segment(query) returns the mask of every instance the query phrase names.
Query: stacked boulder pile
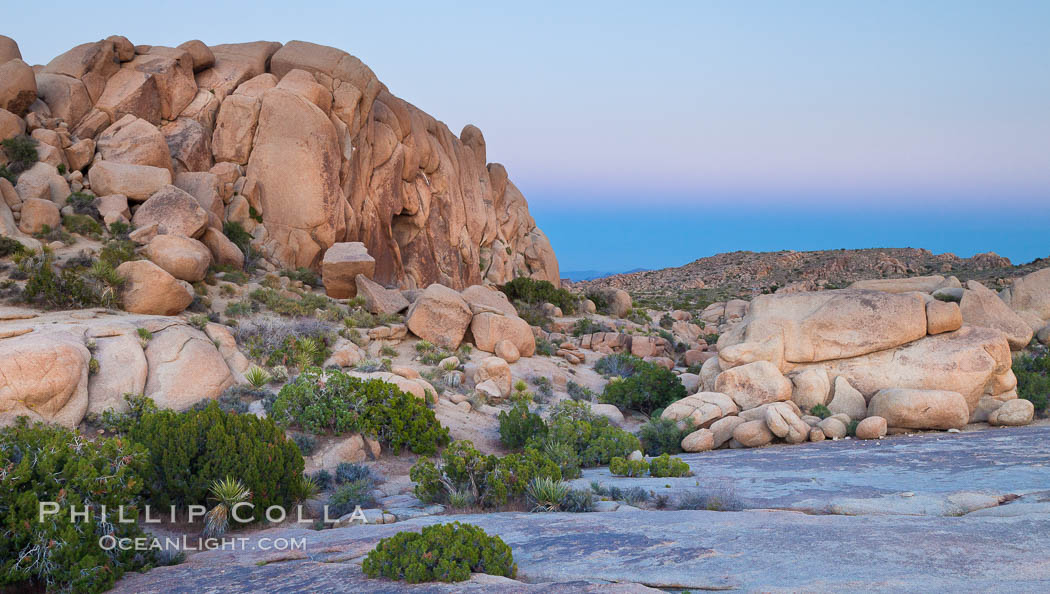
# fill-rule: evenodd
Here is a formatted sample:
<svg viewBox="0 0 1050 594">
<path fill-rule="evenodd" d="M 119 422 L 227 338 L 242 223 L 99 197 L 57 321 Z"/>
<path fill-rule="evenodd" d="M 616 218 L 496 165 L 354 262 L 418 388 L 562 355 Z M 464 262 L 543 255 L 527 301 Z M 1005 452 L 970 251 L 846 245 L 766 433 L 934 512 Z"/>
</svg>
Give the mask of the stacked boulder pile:
<svg viewBox="0 0 1050 594">
<path fill-rule="evenodd" d="M 865 281 L 850 289 L 761 295 L 749 303 L 738 320 L 719 319 L 723 333 L 718 341 L 716 356 L 703 363 L 698 392 L 666 408 L 662 416 L 685 424 L 687 418 L 697 430 L 683 440 L 683 449 L 699 451 L 721 447 L 756 447 L 780 440 L 789 443 L 844 437 L 852 424 L 857 438 L 875 438 L 897 432 L 958 429 L 973 421 L 999 425 L 1025 425 L 1034 418 L 1032 402 L 1018 399 L 1010 352 L 1028 345 L 1035 326 L 1045 329 L 1050 312 L 1050 271 L 1042 270 L 1017 280 L 1002 297 L 974 281 L 963 287 L 956 279 L 939 277 Z M 826 419 L 809 413 L 826 409 L 831 414 Z"/>
<path fill-rule="evenodd" d="M 162 281 L 173 294 L 168 309 L 185 300 L 176 283 L 211 263 L 242 265 L 244 256 L 223 234 L 223 223 L 240 223 L 267 269 L 320 268 L 326 251 L 336 243 L 360 241 L 375 260 L 373 279 L 384 285 L 417 289 L 437 282 L 458 289 L 483 282 L 504 283 L 520 275 L 558 282 L 558 266 L 549 242 L 528 212 L 527 204 L 501 164 L 488 162 L 485 141 L 479 129 L 468 124 L 457 137 L 439 121 L 391 93 L 364 63 L 341 50 L 304 42 L 258 42 L 210 46 L 192 40 L 175 47 L 136 45 L 120 35 L 78 46 L 40 66 L 26 65 L 14 41 L 0 35 L 0 140 L 31 134 L 41 159 L 12 183 L 0 178 L 0 232 L 36 249 L 40 245 L 29 235 L 46 222 L 54 223 L 71 192 L 91 193 L 105 222 L 132 222 L 143 245 L 164 234 L 183 238 L 150 247 L 150 254 L 178 249 L 181 275 L 156 260 L 127 271 L 135 285 Z"/>
</svg>

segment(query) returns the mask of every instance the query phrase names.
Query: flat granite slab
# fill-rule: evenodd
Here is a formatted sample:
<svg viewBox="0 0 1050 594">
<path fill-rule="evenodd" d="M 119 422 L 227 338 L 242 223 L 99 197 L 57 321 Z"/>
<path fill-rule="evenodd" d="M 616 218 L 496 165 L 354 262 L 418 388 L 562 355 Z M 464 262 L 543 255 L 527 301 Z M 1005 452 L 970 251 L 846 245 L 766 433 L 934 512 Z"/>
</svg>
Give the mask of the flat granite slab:
<svg viewBox="0 0 1050 594">
<path fill-rule="evenodd" d="M 816 516 L 786 511 L 640 511 L 629 513 L 538 514 L 504 513 L 419 518 L 391 525 L 358 526 L 321 531 L 278 528 L 252 534 L 248 548 L 263 538 L 306 538 L 306 551 L 290 555 L 247 551 L 212 551 L 195 554 L 183 564 L 125 576 L 113 592 L 471 592 L 475 591 L 610 592 L 645 591 L 642 587 L 777 592 L 826 592 L 859 591 L 1050 592 L 1050 565 L 1045 558 L 1050 546 L 1050 514 L 1019 517 Z M 467 583 L 410 586 L 399 582 L 366 579 L 360 570 L 360 560 L 381 537 L 431 524 L 456 520 L 471 523 L 500 536 L 512 547 L 519 569 L 518 582 L 479 576 Z"/>
<path fill-rule="evenodd" d="M 960 515 L 997 504 L 1002 497 L 1050 490 L 1050 426 L 1032 426 L 961 433 L 933 433 L 895 436 L 878 440 L 844 440 L 678 455 L 690 465 L 694 476 L 679 478 L 629 478 L 612 476 L 606 468 L 584 470 L 582 478 L 572 482 L 575 488 L 586 488 L 592 481 L 621 488 L 640 487 L 648 491 L 676 496 L 690 492 L 727 493 L 742 509 L 792 509 L 811 513 L 945 515 Z"/>
</svg>

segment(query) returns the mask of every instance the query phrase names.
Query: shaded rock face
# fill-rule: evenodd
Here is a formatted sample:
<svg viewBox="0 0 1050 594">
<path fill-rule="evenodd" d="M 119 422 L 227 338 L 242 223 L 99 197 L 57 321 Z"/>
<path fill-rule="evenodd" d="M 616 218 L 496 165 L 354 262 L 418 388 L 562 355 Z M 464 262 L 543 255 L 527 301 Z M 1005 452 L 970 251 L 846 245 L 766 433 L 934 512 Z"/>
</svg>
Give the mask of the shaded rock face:
<svg viewBox="0 0 1050 594">
<path fill-rule="evenodd" d="M 520 275 L 559 283 L 558 264 L 548 240 L 530 215 L 526 201 L 501 164 L 488 162 L 484 136 L 470 124 L 457 135 L 435 118 L 391 94 L 371 70 L 358 59 L 340 50 L 299 41 L 287 43 L 261 42 L 207 46 L 195 39 L 175 47 L 137 46 L 117 36 L 77 46 L 36 71 L 13 57 L 2 66 L 13 71 L 0 88 L 0 106 L 20 117 L 38 95 L 53 116 L 49 130 L 62 122 L 75 134 L 71 141 L 98 140 L 97 151 L 77 159 L 80 169 L 91 164 L 90 186 L 96 195 L 121 194 L 135 202 L 147 199 L 177 174 L 207 171 L 215 163 L 234 163 L 246 169 L 223 183 L 237 186 L 236 213 L 251 213 L 255 248 L 278 268 L 309 267 L 319 271 L 325 251 L 336 243 L 361 242 L 376 260 L 374 280 L 382 286 L 412 289 L 439 283 L 457 290 L 482 283 L 502 284 Z M 14 41 L 5 55 L 19 55 Z M 219 218 L 234 219 L 227 210 Z"/>
</svg>

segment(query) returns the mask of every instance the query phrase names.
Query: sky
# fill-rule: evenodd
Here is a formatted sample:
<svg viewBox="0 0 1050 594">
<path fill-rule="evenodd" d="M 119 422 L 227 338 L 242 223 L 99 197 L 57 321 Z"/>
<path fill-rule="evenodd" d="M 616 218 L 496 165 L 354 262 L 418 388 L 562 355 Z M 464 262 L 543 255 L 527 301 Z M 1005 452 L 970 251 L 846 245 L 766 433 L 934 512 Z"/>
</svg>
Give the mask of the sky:
<svg viewBox="0 0 1050 594">
<path fill-rule="evenodd" d="M 398 95 L 447 123 L 454 132 L 471 122 L 484 131 L 490 160 L 504 163 L 554 247 L 562 269 L 615 271 L 679 265 L 720 251 L 919 246 L 964 256 L 992 250 L 1019 263 L 1050 253 L 1050 1 L 838 1 L 494 2 L 217 2 L 142 3 L 97 1 L 26 4 L 6 13 L 0 32 L 16 39 L 27 62 L 41 64 L 76 44 L 122 33 L 135 43 L 174 45 L 195 37 L 207 43 L 300 39 L 337 47 L 359 57 Z M 69 26 L 52 27 L 55 13 Z"/>
</svg>

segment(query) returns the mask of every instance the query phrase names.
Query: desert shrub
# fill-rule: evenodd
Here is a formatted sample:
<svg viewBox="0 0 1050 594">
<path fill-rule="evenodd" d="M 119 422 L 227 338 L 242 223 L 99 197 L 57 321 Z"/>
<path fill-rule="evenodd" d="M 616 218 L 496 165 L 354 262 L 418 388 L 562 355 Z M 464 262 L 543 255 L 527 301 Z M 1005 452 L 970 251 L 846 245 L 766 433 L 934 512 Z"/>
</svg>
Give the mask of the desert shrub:
<svg viewBox="0 0 1050 594">
<path fill-rule="evenodd" d="M 279 291 L 267 288 L 253 290 L 249 295 L 251 300 L 282 316 L 295 317 L 311 317 L 316 315 L 319 309 L 322 315 L 329 313 L 338 317 L 341 313 L 339 304 L 325 296 L 308 292 L 286 291 Z M 295 297 L 288 296 L 289 292 L 295 295 Z"/>
<path fill-rule="evenodd" d="M 573 400 L 589 402 L 593 402 L 597 395 L 595 392 L 584 386 L 574 381 L 570 380 L 567 384 L 567 392 Z"/>
<path fill-rule="evenodd" d="M 536 339 L 536 355 L 541 356 L 554 356 L 558 348 L 546 338 L 541 337 Z"/>
<path fill-rule="evenodd" d="M 246 231 L 242 225 L 238 222 L 232 221 L 227 221 L 223 223 L 223 232 L 230 241 L 240 249 L 245 256 L 246 265 L 250 257 L 255 254 L 251 245 L 252 235 Z"/>
<path fill-rule="evenodd" d="M 831 416 L 831 411 L 825 405 L 821 404 L 817 404 L 809 409 L 809 414 L 823 419 L 827 418 Z"/>
<path fill-rule="evenodd" d="M 645 460 L 632 460 L 621 457 L 615 457 L 610 460 L 609 466 L 610 471 L 614 476 L 640 477 L 649 472 L 650 464 Z"/>
<path fill-rule="evenodd" d="M 85 215 L 95 219 L 99 219 L 99 213 L 94 204 L 96 197 L 90 194 L 82 192 L 73 192 L 67 197 L 66 202 L 73 210 L 75 214 Z"/>
<path fill-rule="evenodd" d="M 337 465 L 334 479 L 336 484 L 342 484 L 360 480 L 366 480 L 375 483 L 376 479 L 371 470 L 368 466 L 361 464 L 349 462 L 342 462 Z"/>
<path fill-rule="evenodd" d="M 7 158 L 7 162 L 6 169 L 12 174 L 16 176 L 32 167 L 38 161 L 37 140 L 27 135 L 20 135 L 0 141 L 0 146 Z"/>
<path fill-rule="evenodd" d="M 126 239 L 113 239 L 105 242 L 99 256 L 99 261 L 103 262 L 115 268 L 124 262 L 139 259 L 135 251 L 136 246 L 134 242 Z"/>
<path fill-rule="evenodd" d="M 644 453 L 651 456 L 658 456 L 662 454 L 676 454 L 681 452 L 681 441 L 694 430 L 690 422 L 685 429 L 679 428 L 676 421 L 654 416 L 639 429 L 638 436 L 643 446 Z"/>
<path fill-rule="evenodd" d="M 542 453 L 559 467 L 562 473 L 562 478 L 567 479 L 579 478 L 581 475 L 581 465 L 580 458 L 572 444 L 567 443 L 553 439 L 545 439 L 541 445 L 541 449 Z"/>
<path fill-rule="evenodd" d="M 332 484 L 333 478 L 329 470 L 321 469 L 312 474 L 311 478 L 317 486 L 319 490 L 327 490 Z"/>
<path fill-rule="evenodd" d="M 62 226 L 69 232 L 96 239 L 100 238 L 103 232 L 103 228 L 99 222 L 90 216 L 81 214 L 71 214 L 62 217 Z"/>
<path fill-rule="evenodd" d="M 533 506 L 532 512 L 556 512 L 562 510 L 562 506 L 571 489 L 568 484 L 560 480 L 556 480 L 546 477 L 538 477 L 529 482 L 526 488 L 526 493 L 530 502 Z"/>
<path fill-rule="evenodd" d="M 24 254 L 26 251 L 25 247 L 19 242 L 8 237 L 0 236 L 0 258 L 5 257 Z"/>
<path fill-rule="evenodd" d="M 282 270 L 280 274 L 294 281 L 299 281 L 305 284 L 313 286 L 319 286 L 321 282 L 317 274 L 311 269 L 304 267 L 300 267 L 293 270 L 291 269 Z"/>
<path fill-rule="evenodd" d="M 562 476 L 559 467 L 535 449 L 529 447 L 522 453 L 500 457 L 478 453 L 470 441 L 456 441 L 443 451 L 438 465 L 423 458 L 410 469 L 410 478 L 416 483 L 415 494 L 421 501 L 429 502 L 450 503 L 455 497 L 466 498 L 467 502 L 486 507 L 497 507 L 511 500 L 519 500 L 524 496 L 526 487 L 533 478 L 544 477 L 561 480 Z"/>
<path fill-rule="evenodd" d="M 237 325 L 234 333 L 238 343 L 254 359 L 260 360 L 270 367 L 280 365 L 294 365 L 301 368 L 321 365 L 330 353 L 330 348 L 338 338 L 334 325 L 324 321 L 307 318 L 288 320 L 278 318 L 266 317 Z M 232 303 L 227 309 L 227 315 L 231 314 Z"/>
<path fill-rule="evenodd" d="M 538 305 L 545 303 L 551 303 L 560 308 L 564 314 L 571 314 L 576 311 L 578 297 L 565 289 L 555 288 L 553 284 L 547 281 L 533 279 L 526 277 L 518 277 L 502 286 L 501 289 L 511 301 L 520 301 L 527 304 Z"/>
<path fill-rule="evenodd" d="M 296 433 L 291 436 L 292 441 L 294 441 L 303 456 L 311 456 L 316 449 L 318 443 L 316 437 L 308 434 Z"/>
<path fill-rule="evenodd" d="M 600 398 L 601 402 L 615 405 L 622 409 L 636 410 L 648 414 L 657 409 L 661 409 L 686 396 L 686 391 L 679 377 L 670 371 L 657 365 L 641 362 L 633 375 L 624 379 L 610 381 L 606 386 Z"/>
<path fill-rule="evenodd" d="M 116 309 L 120 304 L 119 288 L 124 282 L 111 266 L 103 262 L 96 262 L 87 270 L 74 267 L 66 267 L 56 273 L 51 252 L 45 248 L 41 253 L 25 255 L 18 262 L 19 271 L 25 275 L 27 279 L 22 296 L 26 302 L 54 309 L 78 309 L 102 306 Z"/>
<path fill-rule="evenodd" d="M 596 414 L 591 411 L 589 404 L 575 401 L 563 401 L 554 406 L 548 420 L 547 439 L 567 444 L 578 454 L 581 467 L 592 467 L 607 464 L 614 456 L 624 456 L 641 447 L 637 437 L 611 424 L 607 418 Z M 535 435 L 525 446 L 541 449 L 544 441 Z"/>
<path fill-rule="evenodd" d="M 599 290 L 590 290 L 585 293 L 584 297 L 590 300 L 595 304 L 597 313 L 609 315 L 610 309 L 611 304 L 605 294 Z"/>
<path fill-rule="evenodd" d="M 679 477 L 688 476 L 691 472 L 689 465 L 678 457 L 673 457 L 665 453 L 650 460 L 649 469 L 650 475 L 657 478 L 670 477 Z"/>
<path fill-rule="evenodd" d="M 151 502 L 160 505 L 206 504 L 209 488 L 214 481 L 230 477 L 240 480 L 251 493 L 251 502 L 258 511 L 273 505 L 289 506 L 301 497 L 300 491 L 303 460 L 299 449 L 272 420 L 222 411 L 217 403 L 210 403 L 205 409 L 178 412 L 147 406 L 132 413 L 127 433 L 129 439 L 146 447 L 150 453 L 150 467 L 146 477 L 146 491 Z"/>
<path fill-rule="evenodd" d="M 638 308 L 631 308 L 626 314 L 625 318 L 630 321 L 640 325 L 644 325 L 650 323 L 652 320 L 649 314 L 644 309 Z"/>
<path fill-rule="evenodd" d="M 264 390 L 259 390 L 249 385 L 240 384 L 231 386 L 223 391 L 218 398 L 214 401 L 222 411 L 229 413 L 243 414 L 247 412 L 249 407 L 249 402 L 260 399 L 265 399 L 270 396 L 270 393 Z M 196 403 L 192 408 L 196 410 L 204 410 L 213 401 L 205 399 Z"/>
<path fill-rule="evenodd" d="M 593 512 L 595 505 L 593 492 L 588 489 L 571 489 L 566 495 L 562 503 L 562 511 L 573 513 Z"/>
<path fill-rule="evenodd" d="M 596 322 L 589 318 L 581 318 L 575 322 L 572 332 L 573 336 L 578 337 L 587 334 L 591 334 L 599 332 L 610 332 L 613 330 L 606 325 Z"/>
<path fill-rule="evenodd" d="M 536 435 L 546 435 L 547 425 L 538 414 L 529 411 L 527 404 L 521 402 L 508 411 L 501 411 L 499 415 L 499 430 L 501 443 L 509 449 L 521 449 L 530 438 Z"/>
<path fill-rule="evenodd" d="M 330 496 L 327 504 L 330 517 L 335 518 L 354 512 L 356 507 L 368 508 L 376 506 L 376 501 L 372 492 L 375 486 L 373 481 L 369 476 L 341 483 Z"/>
<path fill-rule="evenodd" d="M 738 498 L 730 483 L 710 488 L 699 488 L 682 493 L 675 501 L 673 507 L 680 510 L 736 511 L 743 509 L 743 505 Z"/>
<path fill-rule="evenodd" d="M 514 304 L 519 317 L 531 326 L 534 326 L 546 329 L 550 328 L 553 321 L 543 310 L 540 304 L 532 304 L 521 301 L 515 301 Z"/>
<path fill-rule="evenodd" d="M 859 424 L 859 420 L 851 420 L 847 425 L 847 435 L 851 437 L 856 437 L 856 429 Z"/>
<path fill-rule="evenodd" d="M 626 378 L 632 376 L 638 368 L 643 367 L 646 363 L 640 358 L 628 353 L 616 353 L 601 357 L 595 364 L 594 369 L 596 372 L 606 377 L 617 377 Z"/>
<path fill-rule="evenodd" d="M 659 326 L 662 328 L 667 329 L 671 329 L 676 320 L 668 313 L 664 313 L 661 317 L 659 321 Z"/>
<path fill-rule="evenodd" d="M 1031 401 L 1036 411 L 1042 412 L 1046 410 L 1050 396 L 1050 355 L 1034 356 L 1024 354 L 1015 358 L 1013 365 L 1013 371 L 1017 379 L 1017 393 L 1019 397 Z"/>
<path fill-rule="evenodd" d="M 363 561 L 362 568 L 366 575 L 373 578 L 382 577 L 416 583 L 435 581 L 448 582 L 466 581 L 472 573 L 482 573 L 513 578 L 517 570 L 510 547 L 497 536 L 489 536 L 482 529 L 472 525 L 454 522 L 423 527 L 420 532 L 400 532 L 392 537 L 382 539 Z"/>
<path fill-rule="evenodd" d="M 0 591 L 55 591 L 100 592 L 107 590 L 125 571 L 145 569 L 157 561 L 152 554 L 139 551 L 103 550 L 100 544 L 101 537 L 136 538 L 145 536 L 138 523 L 112 522 L 116 510 L 123 505 L 125 518 L 137 517 L 149 455 L 142 447 L 119 438 L 86 439 L 77 432 L 51 425 L 28 424 L 23 417 L 12 426 L 0 430 L 0 581 Z M 55 502 L 59 506 L 57 513 L 40 518 L 40 502 Z M 71 521 L 71 509 L 90 512 L 86 520 Z M 109 521 L 103 521 L 100 514 L 103 505 L 109 512 Z"/>
<path fill-rule="evenodd" d="M 350 376 L 339 371 L 310 368 L 282 388 L 272 407 L 272 417 L 281 427 L 296 427 L 315 434 L 330 434 L 363 433 L 374 437 L 399 455 L 403 447 L 417 454 L 430 455 L 449 441 L 448 430 L 439 424 L 433 412 L 419 399 L 402 391 L 395 385 L 377 379 L 367 380 Z"/>
</svg>

